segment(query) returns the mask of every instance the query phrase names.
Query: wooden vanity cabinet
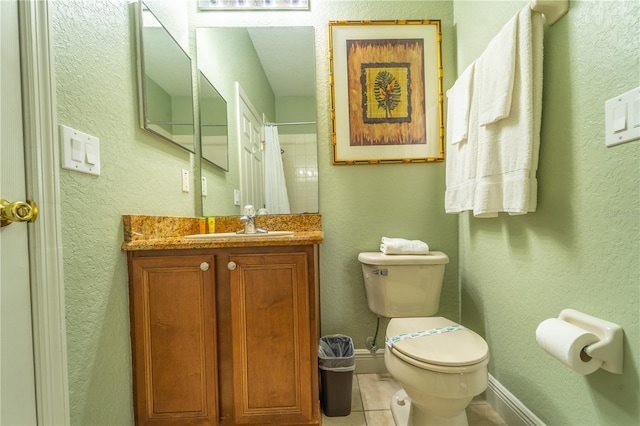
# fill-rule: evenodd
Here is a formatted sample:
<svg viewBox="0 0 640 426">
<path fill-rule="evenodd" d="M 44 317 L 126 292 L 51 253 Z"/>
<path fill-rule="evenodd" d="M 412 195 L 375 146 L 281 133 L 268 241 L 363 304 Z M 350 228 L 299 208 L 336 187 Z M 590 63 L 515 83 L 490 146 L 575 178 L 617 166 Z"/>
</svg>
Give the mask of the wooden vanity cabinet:
<svg viewBox="0 0 640 426">
<path fill-rule="evenodd" d="M 234 253 L 229 255 L 230 294 L 233 372 L 234 424 L 313 424 L 318 422 L 317 347 L 313 278 L 314 270 L 313 251 L 300 249 L 296 252 Z"/>
<path fill-rule="evenodd" d="M 130 252 L 129 257 L 136 424 L 320 425 L 317 362 L 318 320 L 317 247 L 313 245 L 233 248 Z M 211 264 L 205 272 L 199 267 L 203 262 Z"/>
<path fill-rule="evenodd" d="M 131 332 L 133 367 L 135 420 L 137 425 L 217 425 L 217 391 L 215 289 L 215 261 L 213 255 L 148 256 L 138 256 L 129 252 Z"/>
</svg>

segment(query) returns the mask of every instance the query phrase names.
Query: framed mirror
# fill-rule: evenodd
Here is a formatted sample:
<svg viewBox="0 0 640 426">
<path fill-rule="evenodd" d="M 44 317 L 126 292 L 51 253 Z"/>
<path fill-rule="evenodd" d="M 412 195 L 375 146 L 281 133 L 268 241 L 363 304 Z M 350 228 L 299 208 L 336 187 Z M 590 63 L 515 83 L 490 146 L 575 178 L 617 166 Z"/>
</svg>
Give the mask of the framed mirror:
<svg viewBox="0 0 640 426">
<path fill-rule="evenodd" d="M 275 124 L 277 128 L 291 213 L 318 213 L 318 169 L 317 164 L 315 51 L 314 28 L 297 26 L 287 27 L 196 27 L 197 65 L 229 105 L 228 173 L 224 173 L 204 160 L 201 165 L 201 174 L 207 180 L 208 194 L 202 198 L 203 215 L 217 216 L 241 213 L 241 200 L 234 204 L 234 192 L 243 188 L 243 177 L 240 165 L 241 157 L 239 113 L 240 108 L 236 94 L 236 82 L 240 85 L 254 107 L 262 124 Z"/>
<path fill-rule="evenodd" d="M 203 73 L 204 72 L 198 71 L 198 95 L 200 122 L 200 132 L 201 154 L 203 159 L 213 164 L 226 171 L 229 171 L 228 154 L 228 133 L 227 110 L 227 103 Z"/>
<path fill-rule="evenodd" d="M 138 77 L 140 121 L 142 128 L 170 141 L 191 152 L 195 152 L 193 98 L 193 92 L 191 74 L 191 59 L 144 2 L 140 1 L 136 6 L 137 51 L 138 55 Z"/>
</svg>

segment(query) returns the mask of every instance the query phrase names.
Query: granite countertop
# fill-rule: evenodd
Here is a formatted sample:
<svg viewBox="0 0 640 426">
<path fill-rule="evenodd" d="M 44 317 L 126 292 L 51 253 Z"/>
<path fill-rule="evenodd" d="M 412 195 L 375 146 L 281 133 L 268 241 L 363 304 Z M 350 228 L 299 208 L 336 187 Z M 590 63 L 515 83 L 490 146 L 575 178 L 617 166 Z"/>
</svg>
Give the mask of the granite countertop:
<svg viewBox="0 0 640 426">
<path fill-rule="evenodd" d="M 135 215 L 123 215 L 124 241 L 121 247 L 123 251 L 158 250 L 219 248 L 238 247 L 258 247 L 320 244 L 323 240 L 323 234 L 321 226 L 321 216 L 317 214 L 303 214 L 299 215 L 278 215 L 256 216 L 256 226 L 271 231 L 294 231 L 292 235 L 268 235 L 205 239 L 188 239 L 183 236 L 200 234 L 199 219 L 195 217 L 182 217 Z M 244 226 L 240 220 L 240 216 L 223 216 L 216 218 L 215 232 L 220 233 L 235 232 Z"/>
</svg>

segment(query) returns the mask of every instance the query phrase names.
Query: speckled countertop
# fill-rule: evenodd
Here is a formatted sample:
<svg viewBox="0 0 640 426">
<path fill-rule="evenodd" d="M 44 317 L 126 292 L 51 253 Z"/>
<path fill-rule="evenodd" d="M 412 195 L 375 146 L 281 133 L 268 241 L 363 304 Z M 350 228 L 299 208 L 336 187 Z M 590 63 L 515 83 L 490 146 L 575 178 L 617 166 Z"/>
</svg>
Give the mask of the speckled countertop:
<svg viewBox="0 0 640 426">
<path fill-rule="evenodd" d="M 321 214 L 293 214 L 291 215 L 274 215 L 256 216 L 256 226 L 271 231 L 293 231 L 293 235 L 275 236 L 254 236 L 206 239 L 187 239 L 183 236 L 201 233 L 198 218 L 193 217 L 152 216 L 142 215 L 123 215 L 124 239 L 121 249 L 125 251 L 214 248 L 239 247 L 254 247 L 322 244 L 323 239 Z M 223 216 L 215 218 L 215 232 L 220 233 L 236 232 L 244 227 L 239 216 Z"/>
</svg>

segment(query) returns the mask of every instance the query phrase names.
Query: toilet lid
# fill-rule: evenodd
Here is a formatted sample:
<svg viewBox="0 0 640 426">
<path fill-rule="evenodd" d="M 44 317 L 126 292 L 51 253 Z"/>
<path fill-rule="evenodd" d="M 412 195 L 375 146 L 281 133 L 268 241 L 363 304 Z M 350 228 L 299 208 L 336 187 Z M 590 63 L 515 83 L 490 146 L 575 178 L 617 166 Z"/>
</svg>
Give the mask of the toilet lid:
<svg viewBox="0 0 640 426">
<path fill-rule="evenodd" d="M 394 318 L 389 322 L 386 333 L 386 340 L 395 340 L 392 344 L 393 349 L 412 359 L 425 363 L 444 366 L 466 366 L 480 363 L 488 357 L 488 346 L 482 337 L 470 330 L 462 327 L 454 322 L 442 317 L 425 317 L 421 318 Z M 416 333 L 418 337 L 402 338 L 402 335 L 408 335 Z M 420 333 L 426 331 L 430 333 L 433 329 L 435 334 Z M 448 327 L 452 327 L 453 331 L 445 331 Z"/>
<path fill-rule="evenodd" d="M 432 251 L 428 254 L 424 255 L 389 255 L 379 252 L 363 252 L 358 254 L 358 259 L 362 264 L 377 265 L 433 265 L 446 264 L 450 261 L 448 257 L 445 253 L 438 251 Z"/>
</svg>

